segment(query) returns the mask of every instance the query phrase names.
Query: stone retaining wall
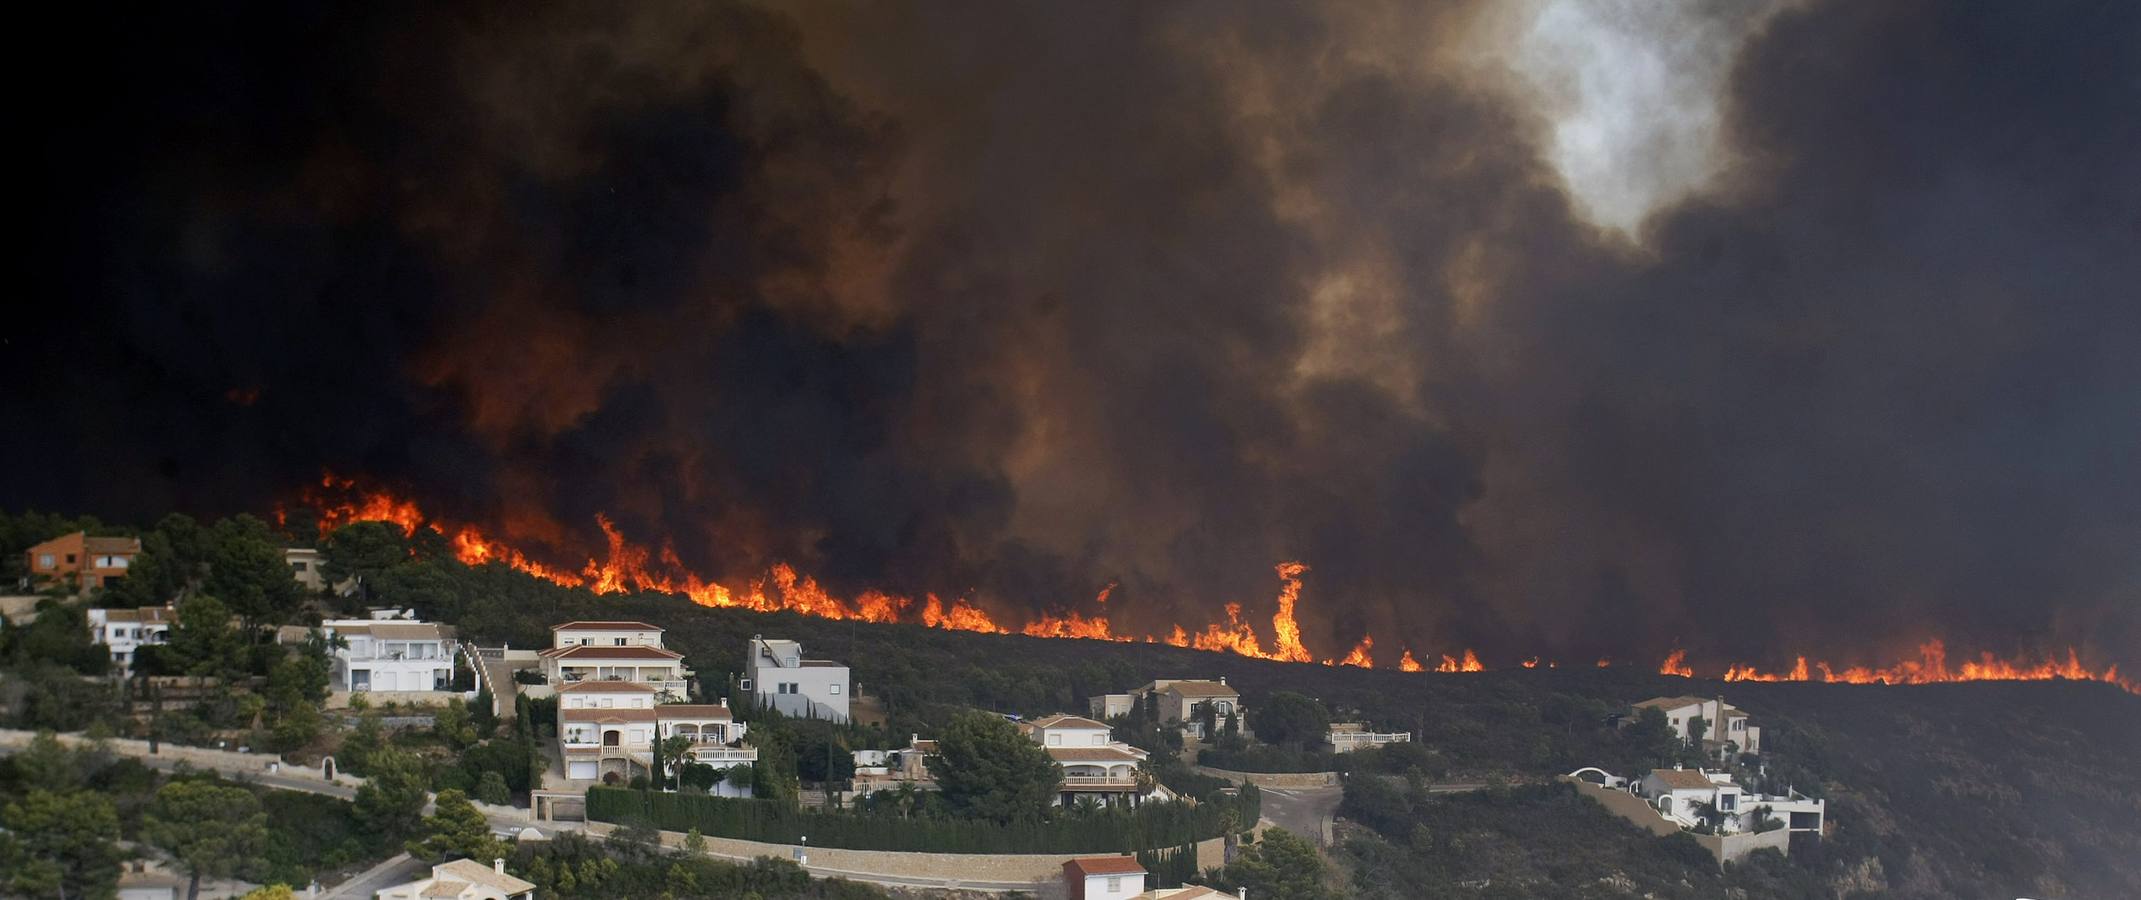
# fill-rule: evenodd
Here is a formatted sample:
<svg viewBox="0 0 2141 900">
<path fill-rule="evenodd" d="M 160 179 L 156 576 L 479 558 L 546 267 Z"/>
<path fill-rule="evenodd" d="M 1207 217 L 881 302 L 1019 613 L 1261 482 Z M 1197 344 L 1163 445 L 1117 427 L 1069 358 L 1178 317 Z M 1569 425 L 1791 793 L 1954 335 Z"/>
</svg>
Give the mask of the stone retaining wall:
<svg viewBox="0 0 2141 900">
<path fill-rule="evenodd" d="M 1789 853 L 1789 830 L 1781 828 L 1769 832 L 1726 835 L 1694 835 L 1697 841 L 1719 859 L 1720 863 L 1736 861 L 1759 849 L 1772 848 L 1782 853 Z"/>
<path fill-rule="evenodd" d="M 1255 784 L 1260 787 L 1297 788 L 1334 786 L 1340 783 L 1338 772 L 1297 773 L 1254 773 L 1225 770 L 1200 765 L 1192 767 L 1196 772 L 1233 781 Z"/>
</svg>

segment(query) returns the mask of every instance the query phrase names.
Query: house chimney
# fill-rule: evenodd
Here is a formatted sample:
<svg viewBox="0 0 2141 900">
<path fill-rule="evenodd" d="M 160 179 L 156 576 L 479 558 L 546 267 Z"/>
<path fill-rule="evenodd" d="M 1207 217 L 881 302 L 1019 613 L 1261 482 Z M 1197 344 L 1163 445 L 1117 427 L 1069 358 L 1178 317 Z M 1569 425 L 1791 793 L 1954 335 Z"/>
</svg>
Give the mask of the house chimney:
<svg viewBox="0 0 2141 900">
<path fill-rule="evenodd" d="M 1218 682 L 1222 685 L 1227 684 L 1227 680 L 1226 676 L 1222 675 L 1218 678 Z M 1245 892 L 1246 888 L 1240 889 Z"/>
<path fill-rule="evenodd" d="M 1247 892 L 1245 887 L 1241 887 L 1237 889 L 1237 896 L 1238 900 L 1246 900 Z"/>
<path fill-rule="evenodd" d="M 498 874 L 505 875 L 504 858 L 494 858 L 494 871 Z"/>
</svg>

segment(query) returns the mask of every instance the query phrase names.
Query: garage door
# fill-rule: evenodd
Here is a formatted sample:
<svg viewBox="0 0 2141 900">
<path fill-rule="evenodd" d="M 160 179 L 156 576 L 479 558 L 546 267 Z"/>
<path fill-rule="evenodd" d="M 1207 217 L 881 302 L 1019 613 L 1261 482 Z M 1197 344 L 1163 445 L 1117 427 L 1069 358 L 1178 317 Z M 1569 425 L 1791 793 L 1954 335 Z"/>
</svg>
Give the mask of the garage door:
<svg viewBox="0 0 2141 900">
<path fill-rule="evenodd" d="M 580 762 L 576 761 L 568 763 L 568 778 L 575 780 L 592 780 L 597 778 L 597 762 Z"/>
</svg>

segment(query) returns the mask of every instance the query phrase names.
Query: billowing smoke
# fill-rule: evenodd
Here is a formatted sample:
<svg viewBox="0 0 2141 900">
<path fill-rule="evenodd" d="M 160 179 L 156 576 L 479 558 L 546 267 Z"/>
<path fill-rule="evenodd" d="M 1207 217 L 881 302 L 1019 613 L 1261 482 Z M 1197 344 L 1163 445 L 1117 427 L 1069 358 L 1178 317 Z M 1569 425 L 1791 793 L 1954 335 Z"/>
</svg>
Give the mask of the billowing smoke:
<svg viewBox="0 0 2141 900">
<path fill-rule="evenodd" d="M 1000 611 L 1088 607 L 1103 584 L 1129 624 L 1206 620 L 1226 600 L 1268 611 L 1277 560 L 1305 560 L 1310 646 L 1386 645 L 1638 657 L 1678 645 L 1757 661 L 1793 651 L 1885 653 L 1931 636 L 1998 651 L 2065 643 L 2117 662 L 2141 632 L 2141 7 L 1822 3 L 1633 7 L 1611 35 L 1669 53 L 1546 58 L 1568 44 L 1567 5 L 987 4 L 468 6 L 445 12 L 159 12 L 51 31 L 77 61 L 29 102 L 38 143 L 32 308 L 6 324 L 5 501 L 124 517 L 262 510 L 326 470 L 373 479 L 571 563 L 602 545 L 596 513 L 711 577 L 744 578 L 786 561 L 836 588 L 967 594 Z"/>
</svg>

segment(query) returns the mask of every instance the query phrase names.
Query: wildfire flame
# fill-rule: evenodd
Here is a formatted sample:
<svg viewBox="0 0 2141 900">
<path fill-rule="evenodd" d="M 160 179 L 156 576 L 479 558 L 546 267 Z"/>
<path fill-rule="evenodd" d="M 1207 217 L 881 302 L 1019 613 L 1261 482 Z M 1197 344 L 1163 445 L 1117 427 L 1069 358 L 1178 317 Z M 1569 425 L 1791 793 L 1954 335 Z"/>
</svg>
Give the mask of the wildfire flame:
<svg viewBox="0 0 2141 900">
<path fill-rule="evenodd" d="M 1454 658 L 1448 655 L 1442 655 L 1441 660 L 1436 668 L 1437 672 L 1448 673 L 1485 671 L 1485 668 L 1472 650 L 1468 649 L 1463 652 L 1462 659 Z"/>
<path fill-rule="evenodd" d="M 411 535 L 428 526 L 442 532 L 454 557 L 469 565 L 498 564 L 562 586 L 584 588 L 601 595 L 635 590 L 679 594 L 702 606 L 797 612 L 822 618 L 886 623 L 916 620 L 927 627 L 998 634 L 1014 633 L 969 599 L 924 594 L 921 601 L 873 590 L 846 601 L 829 593 L 811 577 L 781 562 L 736 589 L 702 578 L 685 566 L 670 543 L 655 551 L 628 541 L 607 516 L 595 517 L 607 543 L 606 555 L 574 570 L 538 561 L 471 524 L 450 523 L 428 517 L 415 502 L 328 473 L 302 494 L 303 504 L 317 511 L 321 535 L 356 521 L 389 522 Z M 1786 681 L 1864 684 L 1918 684 L 1982 680 L 2099 680 L 2141 695 L 2141 683 L 2121 675 L 2116 665 L 2091 670 L 2070 647 L 2063 658 L 2002 660 L 1987 652 L 1951 665 L 1944 642 L 1930 639 L 1918 647 L 1918 657 L 1884 667 L 1854 666 L 1839 669 L 1800 655 L 1788 671 L 1765 672 L 1746 664 L 1732 664 L 1721 674 L 1724 681 Z M 1288 662 L 1316 661 L 1304 644 L 1296 614 L 1307 566 L 1295 560 L 1275 565 L 1280 584 L 1268 650 L 1237 602 L 1224 605 L 1226 619 L 1192 631 L 1177 623 L 1164 635 L 1120 633 L 1106 614 L 1046 613 L 1015 630 L 1027 636 L 1155 643 Z M 1487 672 L 1473 649 L 1464 649 L 1459 657 L 1440 653 L 1435 673 Z M 1343 658 L 1322 660 L 1322 664 L 1375 668 L 1373 636 L 1365 635 Z M 1675 649 L 1659 664 L 1659 674 L 1694 678 L 1685 650 Z M 1427 668 L 1405 647 L 1396 666 L 1400 672 L 1423 672 Z M 1094 600 L 1104 610 L 1116 584 L 1108 584 Z M 1540 656 L 1518 662 L 1525 669 L 1538 667 Z M 1613 662 L 1602 656 L 1594 665 L 1607 669 Z M 287 524 L 286 511 L 277 509 L 277 522 Z"/>
</svg>

